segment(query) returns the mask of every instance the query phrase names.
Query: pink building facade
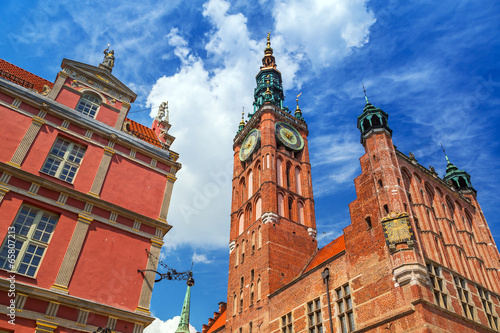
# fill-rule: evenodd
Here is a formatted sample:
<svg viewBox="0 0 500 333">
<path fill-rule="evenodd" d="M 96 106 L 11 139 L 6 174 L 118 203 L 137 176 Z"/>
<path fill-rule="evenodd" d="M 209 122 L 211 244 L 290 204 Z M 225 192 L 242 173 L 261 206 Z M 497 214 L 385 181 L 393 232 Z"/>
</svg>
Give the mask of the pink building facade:
<svg viewBox="0 0 500 333">
<path fill-rule="evenodd" d="M 111 74 L 113 65 L 107 52 L 104 62 L 98 67 L 64 59 L 55 82 L 47 81 L 0 59 L 0 236 L 0 332 L 92 332 L 103 326 L 117 332 L 139 333 L 154 320 L 148 309 L 156 273 L 152 271 L 156 269 L 164 236 L 171 227 L 167 222 L 168 209 L 177 171 L 181 168 L 177 154 L 169 149 L 174 139 L 168 132 L 170 125 L 164 118 L 165 104 L 150 129 L 125 117 L 137 95 Z"/>
</svg>

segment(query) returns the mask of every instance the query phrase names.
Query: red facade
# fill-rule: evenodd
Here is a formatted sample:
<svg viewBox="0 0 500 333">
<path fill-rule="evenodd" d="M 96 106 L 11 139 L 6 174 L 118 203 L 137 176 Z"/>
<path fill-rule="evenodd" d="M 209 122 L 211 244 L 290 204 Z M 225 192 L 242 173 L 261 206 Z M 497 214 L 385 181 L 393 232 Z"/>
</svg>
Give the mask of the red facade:
<svg viewBox="0 0 500 333">
<path fill-rule="evenodd" d="M 0 330 L 10 332 L 45 332 L 94 331 L 99 327 L 106 327 L 114 331 L 139 333 L 152 322 L 149 306 L 155 274 L 152 270 L 156 268 L 164 234 L 171 228 L 166 220 L 176 172 L 180 169 L 177 153 L 168 150 L 174 138 L 167 134 L 170 124 L 159 115 L 152 130 L 125 117 L 137 96 L 110 73 L 112 66 L 102 64 L 98 67 L 64 59 L 54 84 L 4 61 L 0 61 L 0 143 L 0 233 L 1 237 L 0 270 L 0 302 L 4 315 L 0 316 Z"/>
</svg>

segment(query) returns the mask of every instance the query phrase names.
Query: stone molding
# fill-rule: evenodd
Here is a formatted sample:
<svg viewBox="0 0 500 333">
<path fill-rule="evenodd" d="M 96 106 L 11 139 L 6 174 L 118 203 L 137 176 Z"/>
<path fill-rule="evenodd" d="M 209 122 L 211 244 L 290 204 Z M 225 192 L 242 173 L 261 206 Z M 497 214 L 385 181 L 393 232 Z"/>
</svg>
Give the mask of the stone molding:
<svg viewBox="0 0 500 333">
<path fill-rule="evenodd" d="M 266 212 L 261 216 L 262 222 L 263 224 L 272 223 L 279 223 L 278 216 L 277 214 L 270 212 Z"/>
<path fill-rule="evenodd" d="M 417 284 L 422 286 L 428 283 L 428 279 L 427 270 L 425 266 L 421 264 L 415 263 L 410 264 L 403 264 L 398 267 L 393 269 L 393 274 L 395 282 L 396 280 L 395 286 L 400 287 L 405 285 L 409 283 L 411 285 L 417 285 Z"/>
</svg>

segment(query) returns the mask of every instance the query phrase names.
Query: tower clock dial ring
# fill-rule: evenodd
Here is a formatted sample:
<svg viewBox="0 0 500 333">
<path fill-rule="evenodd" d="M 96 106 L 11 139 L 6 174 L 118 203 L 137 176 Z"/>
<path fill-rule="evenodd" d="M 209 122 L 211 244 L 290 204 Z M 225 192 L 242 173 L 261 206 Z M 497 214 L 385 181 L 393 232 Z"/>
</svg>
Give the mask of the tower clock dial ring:
<svg viewBox="0 0 500 333">
<path fill-rule="evenodd" d="M 292 126 L 286 123 L 282 122 L 276 122 L 275 129 L 276 135 L 280 142 L 287 147 L 293 150 L 297 150 L 298 151 L 304 148 L 304 142 L 302 137 L 298 131 Z"/>
<path fill-rule="evenodd" d="M 260 142 L 260 130 L 256 129 L 252 129 L 248 134 L 244 140 L 241 146 L 240 152 L 239 153 L 239 157 L 242 162 L 248 159 L 250 156 L 255 150 L 259 144 Z"/>
</svg>

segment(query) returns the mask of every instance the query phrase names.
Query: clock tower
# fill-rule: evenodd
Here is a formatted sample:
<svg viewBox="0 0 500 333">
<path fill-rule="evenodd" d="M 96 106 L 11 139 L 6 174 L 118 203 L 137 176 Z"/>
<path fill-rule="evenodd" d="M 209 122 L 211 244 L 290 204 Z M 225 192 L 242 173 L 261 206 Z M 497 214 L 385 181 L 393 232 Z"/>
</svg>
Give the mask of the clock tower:
<svg viewBox="0 0 500 333">
<path fill-rule="evenodd" d="M 317 250 L 314 204 L 307 138 L 308 130 L 297 102 L 297 108 L 293 115 L 283 104 L 284 97 L 281 74 L 277 69 L 269 35 L 260 70 L 256 77 L 257 86 L 254 92 L 254 109 L 246 123 L 243 118 L 233 143 L 234 157 L 230 238 L 230 255 L 227 327 L 229 332 L 243 325 L 253 325 L 266 331 L 269 321 L 269 300 L 276 291 L 299 275 Z"/>
</svg>

